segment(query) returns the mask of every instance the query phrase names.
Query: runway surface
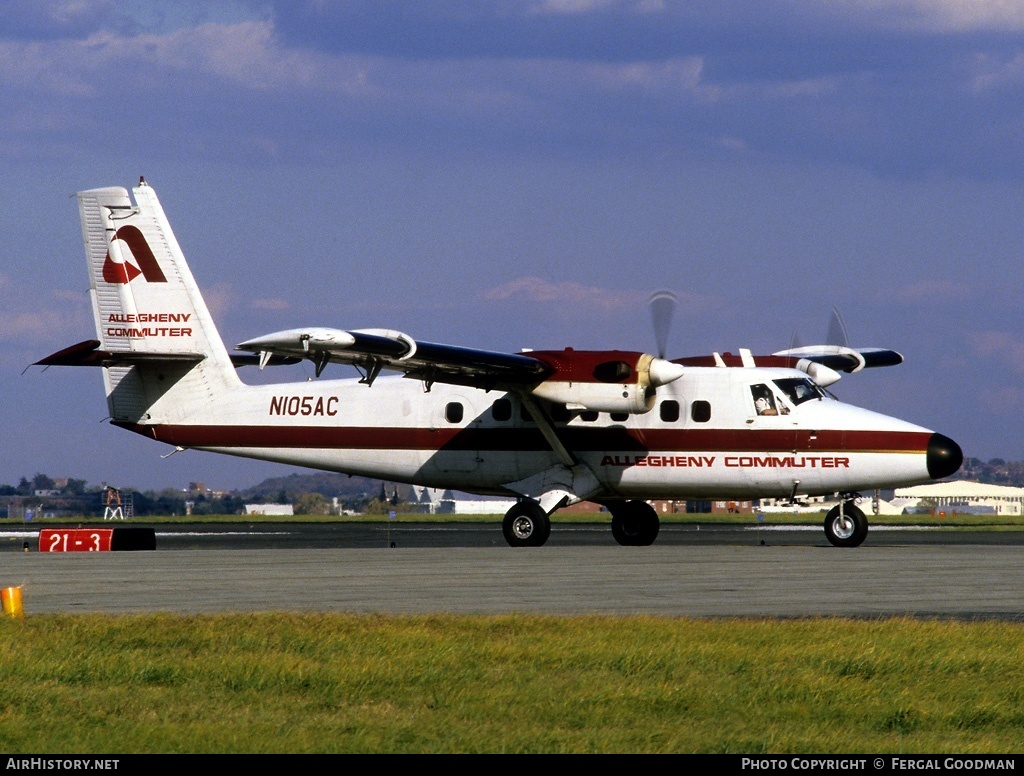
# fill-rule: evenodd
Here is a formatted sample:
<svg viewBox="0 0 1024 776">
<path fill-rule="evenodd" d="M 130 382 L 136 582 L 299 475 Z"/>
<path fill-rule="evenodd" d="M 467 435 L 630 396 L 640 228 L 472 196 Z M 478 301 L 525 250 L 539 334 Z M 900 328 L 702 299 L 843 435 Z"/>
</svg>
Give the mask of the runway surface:
<svg viewBox="0 0 1024 776">
<path fill-rule="evenodd" d="M 654 547 L 626 548 L 615 544 L 606 525 L 556 525 L 547 546 L 528 550 L 507 548 L 495 524 L 293 524 L 156 526 L 156 551 L 47 553 L 36 551 L 38 528 L 0 529 L 0 587 L 21 586 L 25 613 L 196 613 L 278 611 L 501 614 L 514 612 L 560 614 L 641 614 L 702 617 L 909 616 L 1024 619 L 1024 533 L 872 529 L 863 547 L 841 550 L 828 545 L 820 529 L 764 529 L 665 525 Z"/>
</svg>

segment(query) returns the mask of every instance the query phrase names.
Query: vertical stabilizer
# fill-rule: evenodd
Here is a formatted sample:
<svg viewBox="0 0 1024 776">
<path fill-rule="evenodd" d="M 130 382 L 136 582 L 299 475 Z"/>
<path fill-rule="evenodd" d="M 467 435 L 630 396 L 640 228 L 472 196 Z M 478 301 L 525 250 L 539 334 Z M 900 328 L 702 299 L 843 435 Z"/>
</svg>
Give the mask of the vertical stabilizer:
<svg viewBox="0 0 1024 776">
<path fill-rule="evenodd" d="M 115 421 L 132 423 L 165 422 L 186 416 L 189 410 L 239 384 L 233 365 L 153 189 L 143 181 L 133 190 L 135 203 L 123 187 L 87 190 L 77 194 L 88 261 L 92 302 L 101 350 L 118 356 L 118 364 L 104 369 L 110 416 Z"/>
</svg>

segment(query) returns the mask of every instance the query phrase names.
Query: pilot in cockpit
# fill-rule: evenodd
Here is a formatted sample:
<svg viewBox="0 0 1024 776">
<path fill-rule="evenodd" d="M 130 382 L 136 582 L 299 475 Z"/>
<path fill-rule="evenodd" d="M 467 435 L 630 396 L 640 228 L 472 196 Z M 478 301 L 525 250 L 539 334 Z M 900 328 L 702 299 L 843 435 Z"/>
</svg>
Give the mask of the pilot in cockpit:
<svg viewBox="0 0 1024 776">
<path fill-rule="evenodd" d="M 767 386 L 762 384 L 750 386 L 753 395 L 755 408 L 758 415 L 778 415 L 773 394 Z"/>
</svg>

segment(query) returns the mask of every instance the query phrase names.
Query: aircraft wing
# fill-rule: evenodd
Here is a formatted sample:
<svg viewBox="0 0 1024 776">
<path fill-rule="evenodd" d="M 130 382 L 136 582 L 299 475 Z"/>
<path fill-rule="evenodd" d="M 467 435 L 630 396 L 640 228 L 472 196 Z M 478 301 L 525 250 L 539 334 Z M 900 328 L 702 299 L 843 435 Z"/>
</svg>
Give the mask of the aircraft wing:
<svg viewBox="0 0 1024 776">
<path fill-rule="evenodd" d="M 790 356 L 821 364 L 831 369 L 848 373 L 853 373 L 865 368 L 892 366 L 899 364 L 904 360 L 901 354 L 892 350 L 880 348 L 852 348 L 836 345 L 817 345 L 789 349 L 773 353 L 774 356 Z"/>
<path fill-rule="evenodd" d="M 364 382 L 371 383 L 382 369 L 402 372 L 408 377 L 422 380 L 428 384 L 439 382 L 490 388 L 500 384 L 533 384 L 543 380 L 554 371 L 545 362 L 527 355 L 482 350 L 418 341 L 399 331 L 381 329 L 343 330 L 319 327 L 311 327 L 277 332 L 240 343 L 236 348 L 256 354 L 262 367 L 272 357 L 304 358 L 313 361 L 318 377 L 328 363 L 352 364 L 364 371 Z"/>
</svg>

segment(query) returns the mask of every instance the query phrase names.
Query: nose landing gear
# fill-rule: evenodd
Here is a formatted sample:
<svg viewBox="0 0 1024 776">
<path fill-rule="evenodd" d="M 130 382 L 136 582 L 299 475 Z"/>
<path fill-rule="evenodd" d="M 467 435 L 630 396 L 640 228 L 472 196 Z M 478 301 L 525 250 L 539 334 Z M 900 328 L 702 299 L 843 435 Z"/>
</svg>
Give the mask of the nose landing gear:
<svg viewBox="0 0 1024 776">
<path fill-rule="evenodd" d="M 828 511 L 824 523 L 824 528 L 827 540 L 834 546 L 841 547 L 856 547 L 863 543 L 868 533 L 868 520 L 852 499 L 842 502 Z"/>
</svg>

